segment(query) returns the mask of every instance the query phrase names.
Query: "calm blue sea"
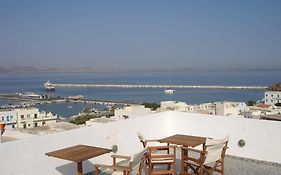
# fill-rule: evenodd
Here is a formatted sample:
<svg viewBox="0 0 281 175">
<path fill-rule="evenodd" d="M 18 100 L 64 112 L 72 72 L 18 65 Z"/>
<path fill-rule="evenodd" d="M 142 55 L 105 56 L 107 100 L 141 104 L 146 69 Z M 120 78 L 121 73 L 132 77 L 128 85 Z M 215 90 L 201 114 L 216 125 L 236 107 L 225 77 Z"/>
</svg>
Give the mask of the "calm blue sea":
<svg viewBox="0 0 281 175">
<path fill-rule="evenodd" d="M 280 81 L 281 71 L 176 71 L 174 72 L 169 71 L 165 72 L 133 72 L 111 73 L 55 73 L 21 74 L 0 74 L 0 93 L 31 92 L 40 93 L 40 94 L 44 93 L 43 88 L 43 83 L 49 80 L 53 83 L 80 83 L 115 84 L 155 84 L 188 85 L 235 85 L 258 86 L 268 86 Z M 164 89 L 139 89 L 105 88 L 57 88 L 53 95 L 63 96 L 78 95 L 82 95 L 86 98 L 105 100 L 126 100 L 138 102 L 158 102 L 166 100 L 183 101 L 192 104 L 227 100 L 234 101 L 238 101 L 259 100 L 263 98 L 264 94 L 264 90 L 226 90 L 204 89 L 176 89 L 176 93 L 172 95 L 163 94 Z M 0 100 L 0 105 L 14 102 L 12 101 Z"/>
</svg>

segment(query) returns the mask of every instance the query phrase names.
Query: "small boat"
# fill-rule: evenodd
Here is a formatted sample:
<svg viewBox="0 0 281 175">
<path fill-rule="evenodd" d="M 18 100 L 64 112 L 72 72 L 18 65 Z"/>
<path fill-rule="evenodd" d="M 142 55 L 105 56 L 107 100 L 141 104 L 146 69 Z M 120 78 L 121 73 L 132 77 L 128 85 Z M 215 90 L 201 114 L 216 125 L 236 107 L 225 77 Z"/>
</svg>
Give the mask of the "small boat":
<svg viewBox="0 0 281 175">
<path fill-rule="evenodd" d="M 175 90 L 173 89 L 165 89 L 164 92 L 166 94 L 174 94 L 175 92 Z"/>
</svg>

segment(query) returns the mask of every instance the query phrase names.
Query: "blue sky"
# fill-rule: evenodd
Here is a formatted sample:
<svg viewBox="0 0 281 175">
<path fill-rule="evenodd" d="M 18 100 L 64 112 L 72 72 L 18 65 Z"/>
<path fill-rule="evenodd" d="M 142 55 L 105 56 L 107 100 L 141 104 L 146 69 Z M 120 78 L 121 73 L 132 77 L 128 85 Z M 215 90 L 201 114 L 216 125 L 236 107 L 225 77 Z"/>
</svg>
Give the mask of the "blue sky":
<svg viewBox="0 0 281 175">
<path fill-rule="evenodd" d="M 108 67 L 120 69 L 150 69 L 188 67 L 198 68 L 209 67 L 281 68 L 281 0 L 236 0 L 228 1 L 218 0 L 214 1 L 182 0 L 177 1 L 159 0 L 125 1 L 107 0 L 103 1 L 85 0 L 81 1 L 63 0 L 0 0 L 0 66 L 22 66 L 57 67 L 82 67 L 86 66 L 99 68 Z"/>
</svg>

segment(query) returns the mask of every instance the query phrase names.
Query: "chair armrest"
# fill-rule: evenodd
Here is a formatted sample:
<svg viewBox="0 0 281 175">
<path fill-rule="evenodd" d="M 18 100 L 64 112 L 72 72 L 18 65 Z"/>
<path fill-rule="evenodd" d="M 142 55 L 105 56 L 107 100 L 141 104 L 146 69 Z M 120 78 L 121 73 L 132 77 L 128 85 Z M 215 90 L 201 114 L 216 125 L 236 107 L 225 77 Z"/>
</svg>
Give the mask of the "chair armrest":
<svg viewBox="0 0 281 175">
<path fill-rule="evenodd" d="M 181 146 L 181 149 L 188 151 L 196 152 L 201 154 L 205 154 L 208 152 L 206 151 L 194 149 L 187 147 Z"/>
<path fill-rule="evenodd" d="M 159 142 L 159 141 L 155 139 L 151 139 L 149 140 L 140 140 L 140 141 L 143 145 L 144 148 L 147 147 L 147 143 L 150 142 Z"/>
<path fill-rule="evenodd" d="M 123 159 L 130 160 L 131 157 L 130 156 L 116 155 L 111 155 L 112 158 L 116 158 Z"/>
<path fill-rule="evenodd" d="M 116 159 L 121 159 L 130 160 L 131 157 L 130 156 L 116 155 L 114 155 L 110 156 L 114 159 L 112 160 L 113 162 L 112 161 L 113 166 L 117 166 L 117 162 Z"/>
<path fill-rule="evenodd" d="M 159 142 L 159 140 L 155 139 L 152 139 L 148 140 L 143 140 L 146 142 Z"/>
</svg>

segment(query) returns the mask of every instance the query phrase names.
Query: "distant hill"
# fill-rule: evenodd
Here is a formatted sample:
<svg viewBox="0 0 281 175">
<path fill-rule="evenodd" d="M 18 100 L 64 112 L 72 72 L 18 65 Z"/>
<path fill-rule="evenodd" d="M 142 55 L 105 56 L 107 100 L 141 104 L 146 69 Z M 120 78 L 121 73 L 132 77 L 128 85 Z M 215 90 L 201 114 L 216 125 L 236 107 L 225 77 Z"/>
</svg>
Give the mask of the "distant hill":
<svg viewBox="0 0 281 175">
<path fill-rule="evenodd" d="M 268 90 L 275 91 L 281 91 L 281 82 L 280 82 L 278 83 L 277 83 L 267 88 Z"/>
<path fill-rule="evenodd" d="M 67 73 L 67 72 L 71 73 L 71 72 L 75 73 L 92 72 L 115 72 L 119 71 L 117 69 L 109 68 L 97 68 L 87 67 L 69 68 L 37 68 L 30 66 L 22 66 L 6 67 L 0 66 L 0 73 L 33 73 L 56 72 L 60 73 L 59 72 Z"/>
<path fill-rule="evenodd" d="M 22 66 L 6 67 L 1 67 L 0 65 L 0 73 L 31 73 L 36 72 L 40 72 L 43 70 L 30 66 Z"/>
</svg>

